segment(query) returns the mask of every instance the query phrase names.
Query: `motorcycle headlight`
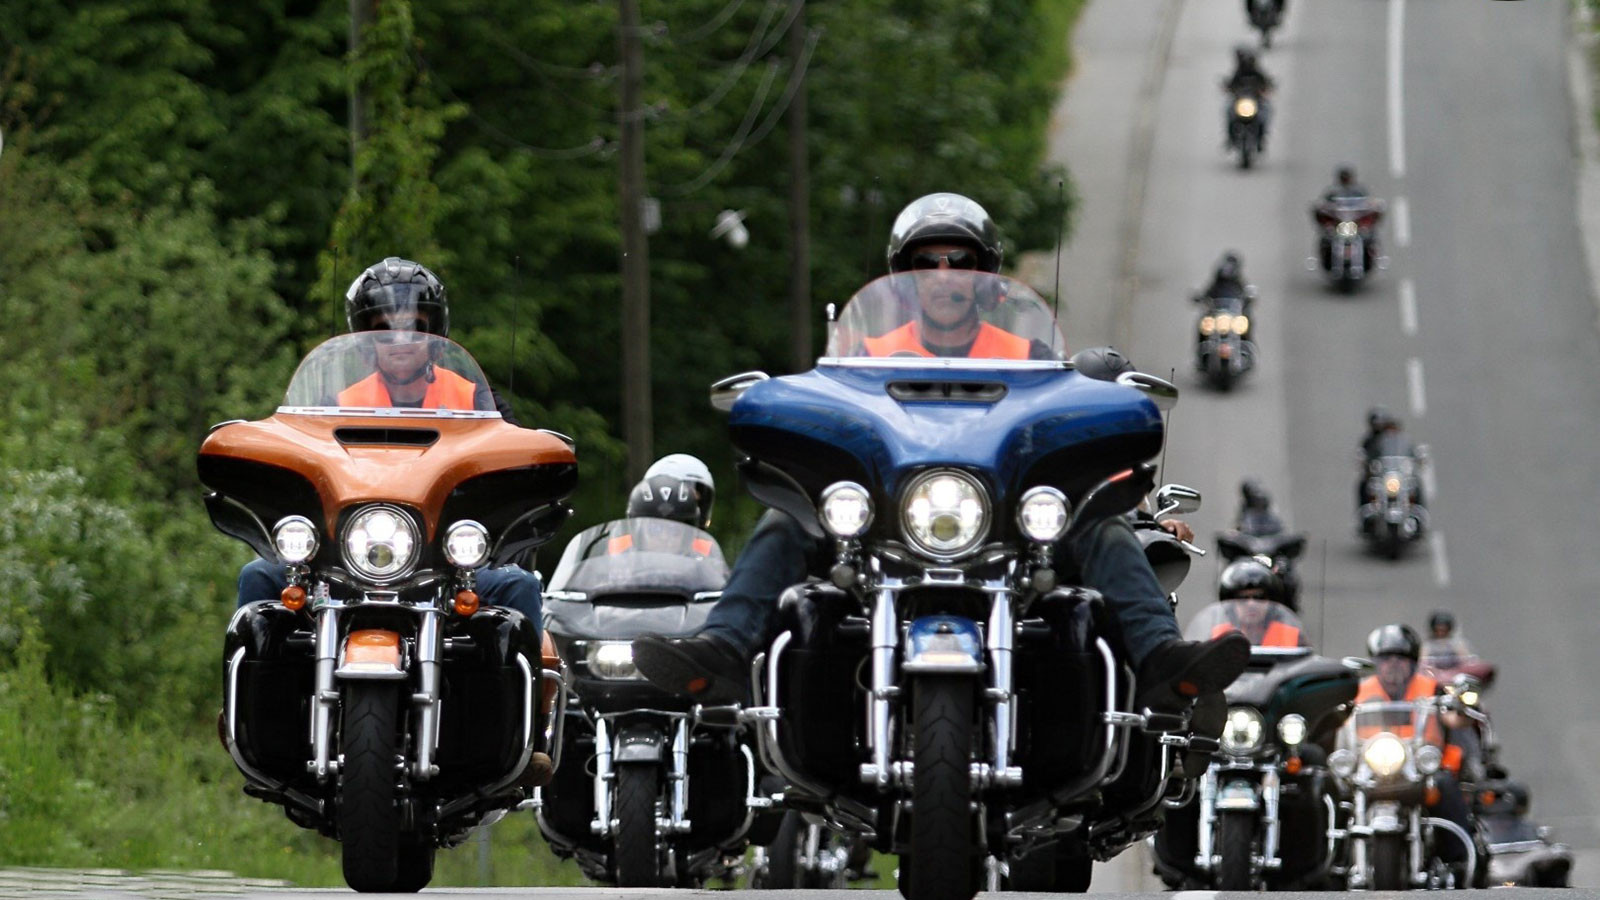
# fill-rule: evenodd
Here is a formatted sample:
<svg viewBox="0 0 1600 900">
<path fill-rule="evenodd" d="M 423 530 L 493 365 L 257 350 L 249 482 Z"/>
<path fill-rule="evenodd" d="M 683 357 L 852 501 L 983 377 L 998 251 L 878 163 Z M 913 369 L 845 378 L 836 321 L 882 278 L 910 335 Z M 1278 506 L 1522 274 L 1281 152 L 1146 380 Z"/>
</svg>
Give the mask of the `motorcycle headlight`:
<svg viewBox="0 0 1600 900">
<path fill-rule="evenodd" d="M 1431 745 L 1424 745 L 1416 752 L 1415 763 L 1418 773 L 1425 775 L 1430 775 L 1438 771 L 1442 763 L 1443 757 L 1442 751 L 1438 747 Z"/>
<path fill-rule="evenodd" d="M 1406 760 L 1407 752 L 1404 744 L 1394 735 L 1384 733 L 1372 738 L 1366 745 L 1362 752 L 1364 760 L 1373 773 L 1380 777 L 1389 777 L 1399 772 Z"/>
<path fill-rule="evenodd" d="M 1238 315 L 1233 318 L 1232 325 L 1233 331 L 1240 336 L 1245 335 L 1248 331 L 1251 323 L 1246 315 Z"/>
<path fill-rule="evenodd" d="M 1223 750 L 1234 755 L 1245 755 L 1259 749 L 1263 745 L 1264 731 L 1263 717 L 1256 710 L 1246 707 L 1234 707 L 1229 710 L 1227 721 L 1222 733 L 1220 742 Z"/>
<path fill-rule="evenodd" d="M 589 644 L 586 656 L 590 672 L 597 678 L 608 680 L 643 680 L 635 666 L 630 641 L 597 641 Z"/>
<path fill-rule="evenodd" d="M 444 542 L 444 551 L 447 561 L 456 566 L 466 569 L 476 569 L 487 562 L 490 550 L 489 534 L 486 528 L 479 523 L 471 520 L 464 520 L 453 524 L 446 531 Z"/>
<path fill-rule="evenodd" d="M 1047 543 L 1057 541 L 1065 531 L 1068 523 L 1069 513 L 1065 494 L 1052 487 L 1042 485 L 1031 488 L 1022 495 L 1018 510 L 1018 521 L 1020 529 L 1025 536 L 1036 542 Z"/>
<path fill-rule="evenodd" d="M 1223 334 L 1229 333 L 1232 328 L 1232 324 L 1233 318 L 1231 314 L 1223 313 L 1215 316 L 1215 323 L 1217 332 Z"/>
<path fill-rule="evenodd" d="M 1351 750 L 1340 748 L 1331 753 L 1328 758 L 1329 767 L 1335 774 L 1342 778 L 1349 778 L 1354 774 L 1357 764 L 1357 758 Z"/>
<path fill-rule="evenodd" d="M 1402 483 L 1399 477 L 1390 475 L 1384 479 L 1384 486 L 1385 490 L 1389 496 L 1397 496 L 1401 493 Z"/>
<path fill-rule="evenodd" d="M 971 476 L 954 470 L 936 470 L 921 475 L 911 483 L 905 494 L 902 519 L 906 538 L 916 549 L 936 558 L 953 559 L 975 549 L 985 536 L 989 522 L 989 500 L 983 487 Z"/>
<path fill-rule="evenodd" d="M 1477 707 L 1480 697 L 1478 691 L 1469 689 L 1464 691 L 1459 695 L 1462 703 L 1466 706 L 1471 707 Z"/>
<path fill-rule="evenodd" d="M 1199 331 L 1204 336 L 1210 336 L 1215 333 L 1216 327 L 1216 321 L 1214 316 L 1203 316 L 1199 321 Z"/>
<path fill-rule="evenodd" d="M 1305 719 L 1297 714 L 1289 714 L 1280 719 L 1277 728 L 1279 736 L 1285 745 L 1292 747 L 1303 743 L 1307 735 L 1307 727 Z"/>
<path fill-rule="evenodd" d="M 1341 237 L 1348 238 L 1352 238 L 1357 236 L 1359 232 L 1359 228 L 1356 222 L 1352 221 L 1341 221 L 1336 227 L 1336 234 Z"/>
<path fill-rule="evenodd" d="M 839 539 L 852 539 L 858 537 L 866 531 L 873 519 L 873 508 L 869 492 L 859 484 L 846 481 L 830 485 L 821 493 L 821 523 L 830 534 Z"/>
<path fill-rule="evenodd" d="M 1235 103 L 1235 111 L 1238 116 L 1242 118 L 1250 118 L 1255 116 L 1258 111 L 1258 105 L 1256 99 L 1249 97 L 1239 97 Z"/>
<path fill-rule="evenodd" d="M 419 536 L 415 522 L 400 510 L 386 506 L 372 506 L 354 514 L 346 528 L 343 543 L 343 561 L 355 574 L 381 584 L 398 579 L 406 573 L 415 560 Z"/>
<path fill-rule="evenodd" d="M 293 515 L 279 520 L 273 530 L 272 538 L 280 559 L 288 565 L 300 565 L 311 559 L 315 554 L 319 543 L 316 530 L 312 523 L 303 516 Z"/>
</svg>

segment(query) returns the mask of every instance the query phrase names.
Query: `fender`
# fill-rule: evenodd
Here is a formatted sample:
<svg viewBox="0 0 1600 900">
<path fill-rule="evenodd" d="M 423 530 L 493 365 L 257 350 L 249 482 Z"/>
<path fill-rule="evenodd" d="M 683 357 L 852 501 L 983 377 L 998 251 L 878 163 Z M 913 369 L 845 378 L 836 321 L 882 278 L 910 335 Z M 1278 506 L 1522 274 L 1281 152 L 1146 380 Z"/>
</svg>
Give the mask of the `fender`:
<svg viewBox="0 0 1600 900">
<path fill-rule="evenodd" d="M 655 725 L 644 723 L 635 723 L 620 728 L 615 739 L 615 749 L 613 755 L 613 763 L 636 762 L 663 762 L 667 755 L 668 737 L 667 733 Z"/>
<path fill-rule="evenodd" d="M 1218 791 L 1214 808 L 1218 811 L 1258 811 L 1261 805 L 1255 784 L 1243 779 L 1235 779 L 1230 781 Z"/>
<path fill-rule="evenodd" d="M 399 633 L 385 629 L 364 629 L 351 632 L 346 638 L 339 657 L 339 665 L 334 674 L 340 680 L 400 680 L 407 677 Z"/>
<path fill-rule="evenodd" d="M 912 622 L 907 631 L 904 645 L 902 670 L 908 673 L 976 674 L 984 671 L 983 644 L 975 623 L 965 618 L 941 615 L 921 617 Z"/>
</svg>

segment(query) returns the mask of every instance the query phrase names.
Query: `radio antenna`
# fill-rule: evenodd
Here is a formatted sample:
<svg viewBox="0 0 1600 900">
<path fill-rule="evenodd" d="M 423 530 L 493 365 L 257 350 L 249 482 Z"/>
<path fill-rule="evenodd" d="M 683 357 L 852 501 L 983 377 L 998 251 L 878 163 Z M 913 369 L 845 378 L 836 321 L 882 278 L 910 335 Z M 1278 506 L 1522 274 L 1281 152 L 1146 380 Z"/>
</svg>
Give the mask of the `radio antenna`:
<svg viewBox="0 0 1600 900">
<path fill-rule="evenodd" d="M 1161 459 L 1158 469 L 1157 485 L 1164 483 L 1166 452 L 1171 442 L 1171 421 L 1176 406 L 1168 410 Z M 1170 371 L 1170 379 L 1175 381 L 1175 366 Z"/>
<path fill-rule="evenodd" d="M 336 337 L 338 333 L 338 314 L 339 298 L 336 291 L 336 286 L 340 279 L 341 259 L 341 246 L 336 243 L 333 248 L 335 253 L 335 262 L 333 275 L 335 288 L 334 295 L 334 305 L 330 337 Z"/>
<path fill-rule="evenodd" d="M 516 343 L 518 319 L 518 310 L 520 299 L 520 254 L 514 256 L 514 272 L 511 323 L 510 346 L 510 355 L 507 388 L 508 394 L 515 394 L 514 383 L 516 360 Z"/>
<path fill-rule="evenodd" d="M 1326 648 L 1325 623 L 1326 593 L 1327 537 L 1322 539 L 1321 570 L 1319 581 L 1319 614 L 1318 643 Z"/>
<path fill-rule="evenodd" d="M 1058 223 L 1058 237 L 1055 272 L 1055 286 L 1054 311 L 1055 323 L 1059 332 L 1059 311 L 1061 296 L 1061 267 L 1062 249 L 1064 238 L 1064 227 L 1066 214 L 1064 196 L 1064 178 L 1058 180 L 1058 203 L 1057 207 Z"/>
</svg>

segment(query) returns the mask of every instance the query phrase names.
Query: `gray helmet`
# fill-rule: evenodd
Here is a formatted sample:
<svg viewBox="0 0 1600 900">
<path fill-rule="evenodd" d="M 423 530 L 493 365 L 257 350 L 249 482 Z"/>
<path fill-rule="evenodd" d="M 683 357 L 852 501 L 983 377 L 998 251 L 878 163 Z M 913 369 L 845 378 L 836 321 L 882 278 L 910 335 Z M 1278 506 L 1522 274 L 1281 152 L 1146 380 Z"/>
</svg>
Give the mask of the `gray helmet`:
<svg viewBox="0 0 1600 900">
<path fill-rule="evenodd" d="M 671 519 L 696 528 L 704 528 L 708 523 L 710 510 L 694 484 L 687 480 L 668 474 L 659 474 L 641 480 L 630 493 L 626 513 L 629 518 L 648 517 Z"/>
<path fill-rule="evenodd" d="M 920 245 L 943 242 L 971 246 L 978 254 L 978 270 L 998 273 L 1004 253 L 994 222 L 979 204 L 967 197 L 953 193 L 933 193 L 914 200 L 899 213 L 892 227 L 886 255 L 889 271 L 895 273 L 910 270 L 912 252 Z"/>
<path fill-rule="evenodd" d="M 1282 603 L 1284 594 L 1281 578 L 1268 566 L 1253 557 L 1242 557 L 1230 563 L 1223 571 L 1220 577 L 1218 596 L 1219 600 L 1243 599 L 1239 596 L 1246 590 L 1261 590 L 1265 599 Z"/>
<path fill-rule="evenodd" d="M 389 257 L 365 269 L 350 285 L 346 294 L 346 315 L 350 332 L 381 330 L 388 328 L 386 317 L 392 315 L 421 315 L 425 323 L 420 331 L 447 338 L 449 331 L 449 310 L 444 286 L 430 270 L 418 263 L 397 257 Z"/>
<path fill-rule="evenodd" d="M 1370 633 L 1367 640 L 1367 648 L 1368 656 L 1375 658 L 1386 655 L 1403 655 L 1416 662 L 1420 656 L 1421 643 L 1416 631 L 1406 624 L 1391 624 L 1377 628 Z"/>
<path fill-rule="evenodd" d="M 659 476 L 670 476 L 690 485 L 697 495 L 699 521 L 689 523 L 703 529 L 709 526 L 712 516 L 715 493 L 714 480 L 709 469 L 703 461 L 693 455 L 681 453 L 673 453 L 660 458 L 649 467 L 644 476 L 644 482 L 653 482 Z"/>
</svg>

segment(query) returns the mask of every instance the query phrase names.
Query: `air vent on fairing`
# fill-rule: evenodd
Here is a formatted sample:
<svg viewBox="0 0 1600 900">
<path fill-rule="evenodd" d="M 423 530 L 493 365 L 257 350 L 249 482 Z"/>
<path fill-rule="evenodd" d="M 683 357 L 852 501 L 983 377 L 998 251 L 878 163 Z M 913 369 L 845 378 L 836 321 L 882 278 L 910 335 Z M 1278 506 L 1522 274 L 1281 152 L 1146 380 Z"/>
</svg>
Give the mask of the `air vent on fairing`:
<svg viewBox="0 0 1600 900">
<path fill-rule="evenodd" d="M 346 427 L 336 428 L 334 433 L 337 440 L 344 446 L 412 446 L 423 447 L 430 446 L 439 439 L 439 431 L 432 429 L 414 428 Z"/>
<path fill-rule="evenodd" d="M 961 402 L 994 403 L 1006 396 L 1007 390 L 1005 383 L 962 381 L 899 381 L 889 383 L 886 388 L 890 396 L 901 402 Z"/>
</svg>

